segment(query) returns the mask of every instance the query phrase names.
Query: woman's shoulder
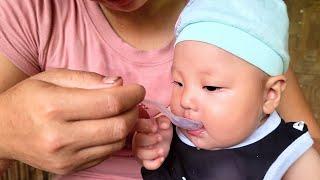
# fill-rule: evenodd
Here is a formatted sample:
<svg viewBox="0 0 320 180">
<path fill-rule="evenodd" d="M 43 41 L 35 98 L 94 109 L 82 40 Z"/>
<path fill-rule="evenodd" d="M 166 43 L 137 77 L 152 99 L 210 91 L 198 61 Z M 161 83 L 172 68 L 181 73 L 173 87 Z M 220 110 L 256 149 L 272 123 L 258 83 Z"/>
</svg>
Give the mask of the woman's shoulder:
<svg viewBox="0 0 320 180">
<path fill-rule="evenodd" d="M 55 0 L 26 0 L 22 2 L 21 0 L 3 0 L 1 1 L 0 2 L 1 16 L 6 15 L 17 15 L 17 17 L 22 18 L 27 18 L 31 16 L 37 16 L 42 15 L 38 13 L 47 11 L 51 9 L 53 4 L 54 4 Z M 20 16 L 20 15 L 24 15 L 25 16 Z"/>
<path fill-rule="evenodd" d="M 36 21 L 41 22 L 42 20 L 49 21 L 53 19 L 57 16 L 60 16 L 70 11 L 70 9 L 79 9 L 84 6 L 80 5 L 83 4 L 83 0 L 23 0 L 25 1 L 17 0 L 0 0 L 0 17 L 3 18 L 13 17 L 19 19 L 19 21 L 23 20 L 30 21 Z"/>
<path fill-rule="evenodd" d="M 65 23 L 75 24 L 75 21 L 69 21 L 70 18 L 77 19 L 76 15 L 80 8 L 84 8 L 83 3 L 84 0 L 0 0 L 0 52 L 9 58 L 13 62 L 21 67 L 27 67 L 29 68 L 28 72 L 38 72 L 41 68 L 37 66 L 43 65 L 44 61 L 41 55 L 45 51 L 54 35 L 53 33 L 58 30 L 54 29 L 59 27 L 62 32 L 65 27 Z"/>
<path fill-rule="evenodd" d="M 39 46 L 45 46 L 45 45 L 51 37 L 53 32 L 55 28 L 64 28 L 66 22 L 72 23 L 73 26 L 78 13 L 84 11 L 80 10 L 86 7 L 82 4 L 84 4 L 84 0 L 16 0 L 0 0 L 0 34 L 3 33 L 6 37 L 13 36 L 23 39 L 29 37 L 28 42 L 31 38 L 33 43 L 38 46 L 37 50 L 42 48 Z M 73 17 L 73 21 L 69 20 Z"/>
</svg>

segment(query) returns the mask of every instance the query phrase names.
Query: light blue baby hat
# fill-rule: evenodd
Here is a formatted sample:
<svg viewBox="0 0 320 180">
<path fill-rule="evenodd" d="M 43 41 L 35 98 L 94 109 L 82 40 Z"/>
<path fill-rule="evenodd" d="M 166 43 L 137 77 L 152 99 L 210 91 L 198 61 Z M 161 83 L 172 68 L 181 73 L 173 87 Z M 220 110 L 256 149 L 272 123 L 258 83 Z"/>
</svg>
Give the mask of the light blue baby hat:
<svg viewBox="0 0 320 180">
<path fill-rule="evenodd" d="M 287 71 L 289 62 L 288 45 L 288 32 L 289 22 L 285 3 L 281 0 L 190 0 L 180 16 L 176 26 L 176 44 L 183 41 L 190 40 L 203 42 L 215 45 L 237 56 L 259 68 L 270 76 L 274 76 L 282 74 Z"/>
</svg>

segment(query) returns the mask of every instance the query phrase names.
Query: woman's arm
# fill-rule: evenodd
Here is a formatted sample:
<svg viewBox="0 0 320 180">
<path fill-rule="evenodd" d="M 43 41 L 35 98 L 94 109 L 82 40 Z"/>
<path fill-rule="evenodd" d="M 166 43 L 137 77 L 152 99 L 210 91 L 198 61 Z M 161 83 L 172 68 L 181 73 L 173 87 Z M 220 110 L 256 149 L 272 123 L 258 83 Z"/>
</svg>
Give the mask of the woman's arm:
<svg viewBox="0 0 320 180">
<path fill-rule="evenodd" d="M 316 148 L 319 153 L 320 151 L 320 129 L 318 124 L 312 113 L 312 111 L 310 107 L 305 98 L 293 71 L 290 67 L 288 71 L 286 74 L 286 76 L 288 80 L 287 87 L 282 96 L 282 98 L 279 108 L 278 106 L 278 111 L 283 118 L 287 121 L 291 121 L 302 120 L 307 123 L 309 131 L 314 139 L 315 143 L 314 147 Z"/>
<path fill-rule="evenodd" d="M 13 86 L 17 83 L 29 77 L 19 69 L 13 64 L 5 57 L 0 54 L 0 70 L 1 74 L 0 79 L 0 93 L 1 93 Z"/>
<path fill-rule="evenodd" d="M 314 148 L 311 148 L 303 154 L 288 170 L 285 175 L 282 179 L 285 180 L 299 180 L 303 179 L 310 180 L 318 180 L 320 176 L 320 157 L 319 155 Z"/>
<path fill-rule="evenodd" d="M 1 74 L 0 79 L 0 94 L 14 85 L 19 82 L 27 78 L 28 76 L 20 70 L 14 65 L 6 58 L 0 54 L 0 70 Z M 0 175 L 6 171 L 10 164 L 10 160 L 8 160 L 0 159 Z"/>
</svg>

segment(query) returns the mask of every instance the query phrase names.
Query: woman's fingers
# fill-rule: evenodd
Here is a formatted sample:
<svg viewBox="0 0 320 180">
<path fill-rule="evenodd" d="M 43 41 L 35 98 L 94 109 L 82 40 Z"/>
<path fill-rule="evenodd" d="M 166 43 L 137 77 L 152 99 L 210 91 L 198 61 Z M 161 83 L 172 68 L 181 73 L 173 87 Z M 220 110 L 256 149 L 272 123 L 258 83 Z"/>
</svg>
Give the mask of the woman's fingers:
<svg viewBox="0 0 320 180">
<path fill-rule="evenodd" d="M 78 143 L 74 144 L 79 148 L 84 148 L 92 146 L 97 146 L 109 143 L 112 143 L 124 140 L 133 128 L 136 122 L 138 117 L 137 108 L 131 110 L 117 116 L 109 118 L 94 120 L 84 120 L 68 122 L 69 126 L 68 125 L 69 131 L 73 132 L 73 141 Z"/>
<path fill-rule="evenodd" d="M 140 102 L 144 99 L 145 91 L 143 87 L 139 85 L 129 85 L 127 86 L 120 86 L 111 88 L 91 90 L 75 88 L 64 88 L 56 86 L 55 87 L 51 86 L 46 89 L 50 92 L 50 96 L 42 97 L 40 94 L 38 98 L 46 99 L 47 101 L 42 104 L 42 106 L 36 108 L 42 109 L 46 107 L 46 111 L 52 116 L 59 119 L 77 120 L 94 119 L 100 119 L 115 116 L 133 108 Z"/>
<path fill-rule="evenodd" d="M 78 157 L 80 166 L 75 169 L 82 169 L 102 160 L 105 160 L 108 156 L 114 152 L 121 150 L 125 145 L 125 140 L 99 146 L 96 146 L 84 149 L 77 152 L 76 157 Z"/>
</svg>

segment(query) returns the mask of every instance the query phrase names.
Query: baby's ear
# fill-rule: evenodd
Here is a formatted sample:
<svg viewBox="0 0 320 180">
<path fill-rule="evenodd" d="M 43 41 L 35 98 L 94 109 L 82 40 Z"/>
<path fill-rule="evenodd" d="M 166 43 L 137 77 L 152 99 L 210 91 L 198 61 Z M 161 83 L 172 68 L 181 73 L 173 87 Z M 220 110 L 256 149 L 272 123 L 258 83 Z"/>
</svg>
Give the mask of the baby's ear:
<svg viewBox="0 0 320 180">
<path fill-rule="evenodd" d="M 266 81 L 264 99 L 263 110 L 265 114 L 270 114 L 276 109 L 280 102 L 281 97 L 281 93 L 285 90 L 286 84 L 286 80 L 285 76 L 281 75 L 277 76 L 276 76 L 268 78 L 267 83 Z"/>
</svg>

